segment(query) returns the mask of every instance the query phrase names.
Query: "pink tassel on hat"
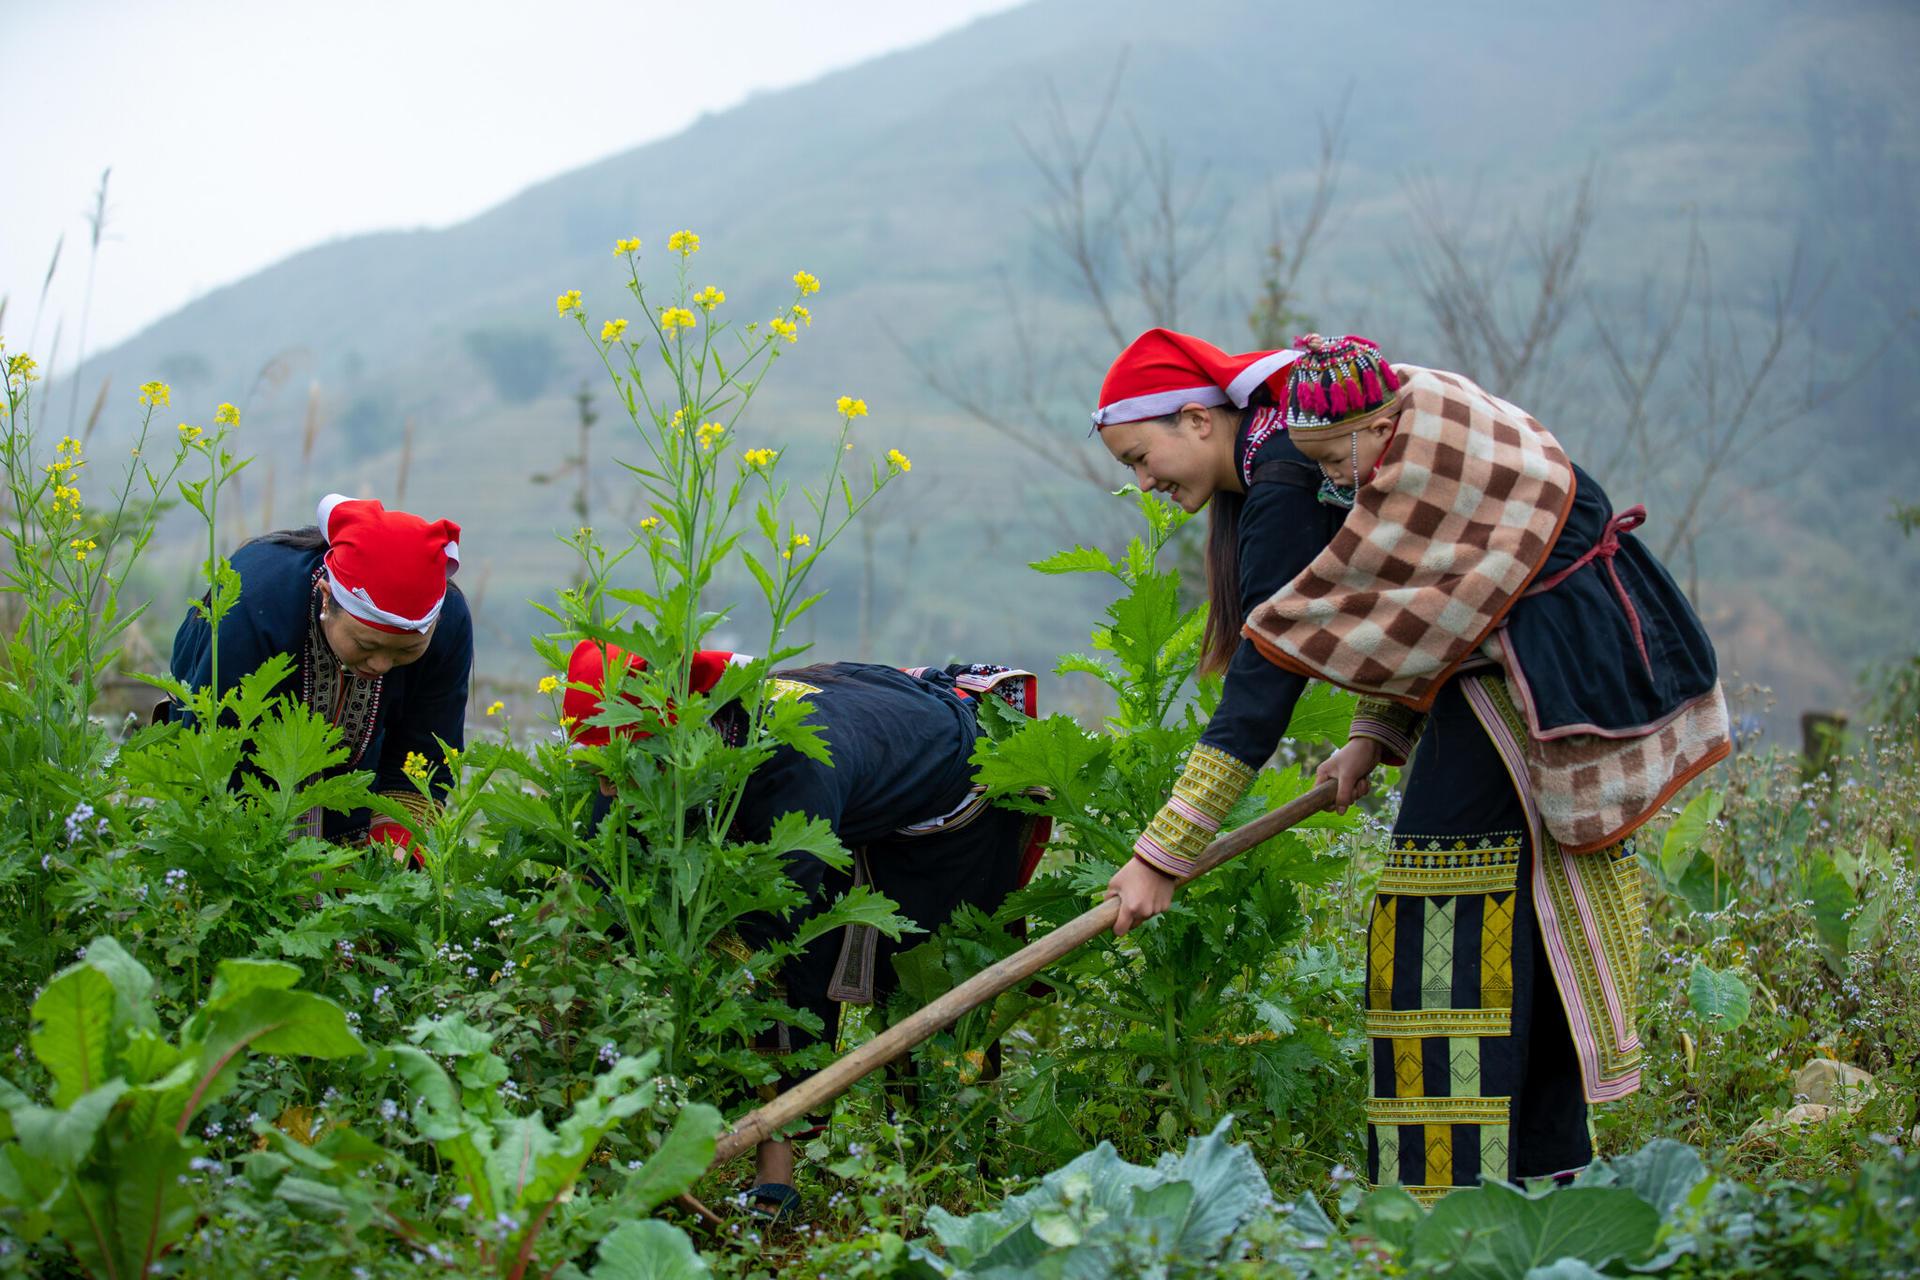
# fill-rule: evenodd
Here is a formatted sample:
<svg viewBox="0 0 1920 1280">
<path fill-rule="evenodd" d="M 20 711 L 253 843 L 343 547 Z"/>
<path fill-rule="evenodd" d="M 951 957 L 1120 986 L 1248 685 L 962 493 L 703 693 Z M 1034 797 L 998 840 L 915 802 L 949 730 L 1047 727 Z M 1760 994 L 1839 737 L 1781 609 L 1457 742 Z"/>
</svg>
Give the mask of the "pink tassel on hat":
<svg viewBox="0 0 1920 1280">
<path fill-rule="evenodd" d="M 1386 389 L 1389 393 L 1399 390 L 1399 381 L 1390 364 L 1383 360 L 1379 366 L 1381 379 Z"/>
<path fill-rule="evenodd" d="M 1328 416 L 1334 419 L 1344 416 L 1348 411 L 1348 404 L 1346 388 L 1343 382 L 1336 380 L 1331 385 L 1329 396 L 1330 406 Z"/>
<path fill-rule="evenodd" d="M 1366 404 L 1382 404 L 1386 398 L 1382 391 L 1379 379 L 1372 365 L 1364 365 L 1361 371 L 1361 384 Z"/>
</svg>

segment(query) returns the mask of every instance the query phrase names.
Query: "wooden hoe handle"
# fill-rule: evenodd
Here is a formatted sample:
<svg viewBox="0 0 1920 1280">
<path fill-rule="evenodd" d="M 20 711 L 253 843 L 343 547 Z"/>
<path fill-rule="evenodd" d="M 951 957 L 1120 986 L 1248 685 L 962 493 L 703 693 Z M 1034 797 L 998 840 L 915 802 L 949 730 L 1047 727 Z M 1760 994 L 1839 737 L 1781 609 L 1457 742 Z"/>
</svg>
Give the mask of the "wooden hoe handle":
<svg viewBox="0 0 1920 1280">
<path fill-rule="evenodd" d="M 898 1058 L 945 1027 L 1114 926 L 1118 901 L 1110 898 L 950 990 L 911 1015 L 744 1117 L 718 1141 L 711 1169 L 775 1136 L 782 1128 L 842 1094 L 871 1072 Z M 1337 789 L 1332 781 L 1319 784 L 1301 796 L 1212 841 L 1180 884 L 1185 884 L 1331 805 Z"/>
</svg>

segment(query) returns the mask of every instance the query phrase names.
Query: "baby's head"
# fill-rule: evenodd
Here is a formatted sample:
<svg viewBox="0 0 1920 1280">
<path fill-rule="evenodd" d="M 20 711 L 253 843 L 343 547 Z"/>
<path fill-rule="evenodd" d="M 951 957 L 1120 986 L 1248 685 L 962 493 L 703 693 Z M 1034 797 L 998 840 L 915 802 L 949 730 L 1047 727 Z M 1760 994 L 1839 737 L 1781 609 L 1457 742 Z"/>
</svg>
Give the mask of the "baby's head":
<svg viewBox="0 0 1920 1280">
<path fill-rule="evenodd" d="M 1304 353 L 1290 366 L 1283 418 L 1292 442 L 1311 460 L 1319 464 L 1326 477 L 1337 489 L 1356 488 L 1373 472 L 1392 437 L 1393 427 L 1404 404 L 1398 378 L 1374 342 L 1354 335 L 1333 339 L 1312 333 L 1296 339 L 1293 345 Z"/>
</svg>

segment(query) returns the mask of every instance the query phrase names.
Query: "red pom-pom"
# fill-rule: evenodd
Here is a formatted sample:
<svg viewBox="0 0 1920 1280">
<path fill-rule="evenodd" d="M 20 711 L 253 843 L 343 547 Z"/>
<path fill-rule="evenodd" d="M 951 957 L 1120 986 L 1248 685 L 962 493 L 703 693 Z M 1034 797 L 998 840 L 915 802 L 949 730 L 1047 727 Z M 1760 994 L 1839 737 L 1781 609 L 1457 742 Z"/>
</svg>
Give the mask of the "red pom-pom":
<svg viewBox="0 0 1920 1280">
<path fill-rule="evenodd" d="M 1383 402 L 1385 398 L 1377 375 L 1372 365 L 1365 365 L 1361 371 L 1361 384 L 1366 404 L 1378 404 Z"/>
<path fill-rule="evenodd" d="M 1343 382 L 1335 379 L 1329 390 L 1329 408 L 1328 417 L 1336 419 L 1348 413 L 1348 401 L 1346 388 Z"/>
<path fill-rule="evenodd" d="M 1397 377 L 1389 363 L 1382 361 L 1379 366 L 1381 380 L 1389 394 L 1397 390 L 1400 384 Z"/>
<path fill-rule="evenodd" d="M 1321 335 L 1317 333 L 1308 333 L 1296 337 L 1291 344 L 1293 348 L 1308 352 L 1319 352 L 1325 348 L 1327 340 Z"/>
</svg>

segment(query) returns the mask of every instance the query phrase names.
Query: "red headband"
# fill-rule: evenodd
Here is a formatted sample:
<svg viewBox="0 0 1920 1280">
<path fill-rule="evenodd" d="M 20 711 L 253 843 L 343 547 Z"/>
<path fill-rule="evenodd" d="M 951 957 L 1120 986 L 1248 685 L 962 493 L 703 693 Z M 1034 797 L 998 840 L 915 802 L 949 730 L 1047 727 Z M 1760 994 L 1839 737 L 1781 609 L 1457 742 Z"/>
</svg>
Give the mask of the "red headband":
<svg viewBox="0 0 1920 1280">
<path fill-rule="evenodd" d="M 329 494 L 318 506 L 319 524 L 328 544 L 324 559 L 330 591 L 335 602 L 350 615 L 369 626 L 392 633 L 425 633 L 438 617 L 447 592 L 447 582 L 459 565 L 459 526 L 448 520 L 429 522 L 406 512 L 387 511 L 379 501 Z"/>
<path fill-rule="evenodd" d="M 590 726 L 586 723 L 601 714 L 609 664 L 619 664 L 628 674 L 646 671 L 647 661 L 616 646 L 583 639 L 575 646 L 570 657 L 562 710 L 574 746 L 606 746 L 612 737 L 607 726 Z M 725 651 L 698 651 L 692 657 L 690 676 L 690 691 L 703 694 L 715 688 L 727 667 L 753 661 L 749 657 Z M 648 737 L 646 732 L 633 725 L 623 725 L 618 727 L 622 737 Z M 635 706 L 647 705 L 632 693 L 621 695 Z"/>
</svg>

